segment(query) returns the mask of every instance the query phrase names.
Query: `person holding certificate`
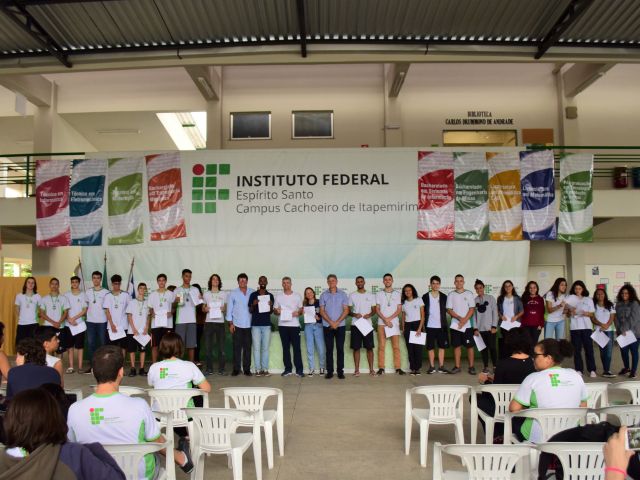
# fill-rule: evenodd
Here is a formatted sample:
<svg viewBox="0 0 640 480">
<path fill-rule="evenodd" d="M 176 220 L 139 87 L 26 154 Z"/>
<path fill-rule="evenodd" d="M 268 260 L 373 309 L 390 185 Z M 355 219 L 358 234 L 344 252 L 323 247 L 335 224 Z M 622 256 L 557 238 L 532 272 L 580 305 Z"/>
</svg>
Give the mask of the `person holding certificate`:
<svg viewBox="0 0 640 480">
<path fill-rule="evenodd" d="M 609 299 L 605 289 L 603 288 L 597 288 L 594 293 L 593 299 L 595 308 L 594 317 L 594 322 L 597 331 L 601 332 L 608 340 L 604 347 L 599 343 L 600 351 L 600 355 L 604 370 L 602 376 L 606 378 L 614 378 L 617 376 L 610 371 L 611 366 L 615 328 L 614 321 L 616 314 L 615 306 Z"/>
<path fill-rule="evenodd" d="M 447 311 L 451 317 L 451 344 L 454 349 L 454 367 L 450 373 L 455 374 L 461 372 L 461 348 L 463 344 L 466 347 L 469 366 L 468 373 L 472 375 L 476 374 L 474 366 L 474 347 L 475 343 L 473 339 L 474 331 L 471 324 L 471 319 L 475 312 L 475 299 L 472 293 L 464 288 L 464 279 L 463 275 L 459 274 L 454 277 L 455 290 L 451 291 L 447 297 Z"/>
<path fill-rule="evenodd" d="M 157 275 L 158 289 L 150 293 L 147 300 L 148 305 L 150 309 L 150 315 L 152 319 L 151 326 L 151 338 L 152 347 L 151 349 L 152 363 L 156 363 L 158 359 L 158 350 L 160 342 L 165 333 L 171 331 L 173 326 L 172 305 L 175 301 L 175 296 L 173 292 L 167 288 L 167 276 L 163 272 Z"/>
<path fill-rule="evenodd" d="M 175 332 L 182 337 L 184 343 L 187 350 L 189 361 L 195 362 L 195 349 L 197 342 L 196 307 L 202 303 L 202 297 L 198 289 L 191 285 L 192 273 L 190 269 L 182 269 L 182 285 L 176 289 L 174 303 L 176 304 L 175 325 Z"/>
<path fill-rule="evenodd" d="M 344 372 L 344 354 L 345 328 L 345 319 L 349 312 L 349 302 L 348 297 L 345 292 L 337 288 L 338 280 L 336 274 L 328 274 L 327 279 L 328 289 L 323 292 L 320 297 L 320 314 L 323 320 L 324 337 L 326 349 L 326 370 L 325 379 L 329 379 L 333 378 L 334 374 L 333 351 L 335 342 L 337 362 L 337 373 L 338 379 L 345 379 Z"/>
<path fill-rule="evenodd" d="M 404 334 L 409 359 L 410 375 L 414 376 L 419 375 L 422 365 L 422 356 L 426 339 L 426 335 L 423 331 L 424 323 L 424 301 L 419 297 L 415 288 L 412 284 L 406 284 L 402 290 L 402 306 L 401 329 Z"/>
<path fill-rule="evenodd" d="M 253 349 L 254 368 L 256 376 L 262 376 L 269 377 L 269 353 L 271 333 L 271 314 L 273 310 L 274 298 L 272 294 L 267 291 L 268 280 L 266 276 L 260 276 L 258 280 L 259 289 L 249 295 L 249 309 L 251 313 L 251 333 Z"/>
<path fill-rule="evenodd" d="M 400 334 L 399 316 L 401 312 L 401 294 L 393 289 L 393 279 L 392 274 L 388 273 L 383 276 L 384 289 L 376 293 L 376 312 L 378 316 L 378 369 L 377 374 L 382 376 L 385 372 L 385 360 L 386 340 L 390 337 L 393 351 L 393 361 L 396 373 L 403 376 L 405 373 L 401 368 L 401 362 L 399 342 Z"/>
<path fill-rule="evenodd" d="M 494 372 L 497 364 L 496 338 L 498 319 L 498 313 L 496 300 L 493 296 L 485 293 L 485 285 L 482 280 L 476 279 L 474 286 L 476 292 L 475 303 L 476 307 L 475 318 L 476 323 L 475 328 L 474 335 L 480 335 L 487 348 L 481 350 L 481 355 L 483 363 L 483 373 L 489 374 L 489 358 L 490 356 Z"/>
<path fill-rule="evenodd" d="M 226 294 L 221 291 L 222 285 L 222 281 L 219 275 L 215 273 L 210 276 L 207 287 L 209 288 L 203 295 L 204 302 L 203 309 L 206 313 L 206 317 L 203 334 L 203 339 L 206 362 L 206 367 L 205 376 L 213 375 L 213 352 L 215 347 L 217 352 L 218 364 L 218 375 L 225 375 L 225 355 L 224 351 L 225 343 L 225 332 L 224 317 L 226 302 Z"/>
<path fill-rule="evenodd" d="M 583 367 L 582 350 L 584 348 L 587 370 L 592 378 L 596 377 L 596 368 L 593 347 L 593 343 L 591 338 L 593 327 L 593 321 L 595 309 L 593 302 L 585 285 L 581 280 L 577 280 L 572 285 L 566 302 L 567 306 L 566 309 L 570 316 L 570 336 L 574 351 L 574 362 L 575 370 L 581 374 L 583 373 Z"/>
<path fill-rule="evenodd" d="M 85 334 L 87 327 L 85 321 L 85 317 L 88 307 L 87 297 L 84 291 L 80 291 L 80 279 L 77 275 L 70 278 L 71 290 L 65 294 L 69 308 L 65 327 L 62 335 L 67 337 L 69 346 L 68 357 L 69 367 L 66 371 L 67 374 L 74 373 L 74 361 L 75 351 L 78 351 L 78 371 L 83 372 L 83 351 L 85 339 Z"/>
<path fill-rule="evenodd" d="M 351 310 L 350 314 L 352 318 L 351 327 L 351 335 L 350 346 L 353 351 L 354 365 L 355 367 L 354 376 L 359 376 L 360 354 L 360 350 L 363 346 L 366 350 L 370 376 L 376 376 L 373 364 L 374 358 L 373 351 L 374 347 L 373 328 L 371 325 L 371 319 L 375 313 L 375 297 L 365 290 L 365 280 L 363 276 L 358 276 L 355 280 L 357 291 L 351 293 L 349 298 Z"/>
<path fill-rule="evenodd" d="M 509 330 L 520 327 L 520 319 L 524 313 L 524 309 L 522 301 L 518 295 L 512 281 L 510 280 L 505 280 L 502 285 L 497 301 L 498 312 L 500 323 L 499 355 L 500 358 L 507 358 L 512 354 L 508 349 L 506 340 Z"/>
<path fill-rule="evenodd" d="M 622 335 L 631 332 L 636 338 L 640 338 L 640 305 L 636 291 L 632 285 L 623 285 L 617 293 L 615 325 L 617 334 Z M 620 371 L 619 375 L 623 375 L 627 374 L 629 378 L 636 378 L 636 372 L 638 364 L 638 350 L 639 342 L 636 341 L 621 348 L 621 352 L 624 368 Z M 631 367 L 629 364 L 629 354 L 631 354 Z"/>
<path fill-rule="evenodd" d="M 139 283 L 137 287 L 137 293 L 136 298 L 128 303 L 127 310 L 129 328 L 127 338 L 127 350 L 129 354 L 131 367 L 129 377 L 133 377 L 136 375 L 135 364 L 135 353 L 139 351 L 139 366 L 138 375 L 146 377 L 147 373 L 144 368 L 146 344 L 152 339 L 148 336 L 149 326 L 149 307 L 145 296 L 147 288 L 146 283 Z"/>
<path fill-rule="evenodd" d="M 109 292 L 107 289 L 102 287 L 103 274 L 99 271 L 94 271 L 91 276 L 92 282 L 92 288 L 85 292 L 88 302 L 88 306 L 86 318 L 87 332 L 86 331 L 87 340 L 88 358 L 92 358 L 94 352 L 101 346 L 107 344 L 107 318 L 103 306 L 104 298 Z M 92 374 L 90 364 L 82 373 L 87 374 Z"/>
<path fill-rule="evenodd" d="M 294 365 L 296 369 L 296 375 L 299 377 L 304 377 L 300 343 L 300 326 L 298 317 L 302 314 L 302 299 L 299 294 L 292 291 L 292 282 L 290 277 L 283 277 L 282 282 L 283 292 L 275 296 L 274 311 L 279 317 L 278 327 L 282 345 L 284 369 L 282 376 L 292 376 L 291 347 L 293 348 L 294 360 Z"/>
<path fill-rule="evenodd" d="M 128 302 L 130 298 L 128 294 L 121 291 L 120 289 L 122 277 L 118 274 L 111 276 L 112 291 L 106 295 L 103 304 L 108 324 L 109 344 L 121 347 L 123 358 L 125 354 L 126 344 L 126 331 L 128 327 L 128 321 L 126 311 Z"/>
<path fill-rule="evenodd" d="M 319 313 L 320 309 L 319 300 L 316 299 L 315 291 L 311 288 L 307 287 L 304 292 L 303 307 L 303 311 L 305 327 L 304 331 L 306 343 L 309 373 L 307 375 L 311 377 L 315 374 L 315 351 L 317 348 L 320 375 L 324 375 L 325 361 L 326 363 L 325 352 L 325 346 L 323 333 L 322 320 Z"/>
<path fill-rule="evenodd" d="M 68 315 L 69 305 L 67 299 L 64 295 L 60 295 L 59 288 L 59 280 L 56 278 L 52 278 L 49 283 L 50 293 L 41 298 L 39 305 L 41 324 L 45 326 L 51 326 L 55 328 L 60 336 L 60 342 L 58 348 L 58 353 L 62 353 L 68 349 L 70 337 L 61 334 L 64 328 L 64 323 Z"/>
<path fill-rule="evenodd" d="M 249 299 L 254 290 L 248 287 L 248 277 L 245 273 L 241 273 L 237 276 L 238 288 L 230 292 L 227 303 L 227 321 L 230 322 L 229 329 L 233 339 L 233 365 L 232 376 L 238 376 L 241 372 L 241 366 L 245 376 L 253 376 L 250 369 L 251 363 L 251 344 L 252 340 L 251 321 L 251 315 L 249 309 Z"/>
</svg>

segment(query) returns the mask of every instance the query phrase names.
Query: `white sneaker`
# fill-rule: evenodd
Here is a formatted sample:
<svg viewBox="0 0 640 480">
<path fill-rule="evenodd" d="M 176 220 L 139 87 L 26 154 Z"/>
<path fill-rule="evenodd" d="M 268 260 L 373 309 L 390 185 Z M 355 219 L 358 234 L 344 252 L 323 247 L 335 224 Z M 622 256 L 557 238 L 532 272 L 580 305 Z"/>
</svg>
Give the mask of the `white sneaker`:
<svg viewBox="0 0 640 480">
<path fill-rule="evenodd" d="M 314 376 L 315 372 L 316 371 L 312 370 L 307 374 L 307 376 L 312 377 Z"/>
<path fill-rule="evenodd" d="M 590 377 L 592 378 L 596 378 L 597 376 L 596 372 L 595 371 L 591 371 L 590 373 Z"/>
</svg>

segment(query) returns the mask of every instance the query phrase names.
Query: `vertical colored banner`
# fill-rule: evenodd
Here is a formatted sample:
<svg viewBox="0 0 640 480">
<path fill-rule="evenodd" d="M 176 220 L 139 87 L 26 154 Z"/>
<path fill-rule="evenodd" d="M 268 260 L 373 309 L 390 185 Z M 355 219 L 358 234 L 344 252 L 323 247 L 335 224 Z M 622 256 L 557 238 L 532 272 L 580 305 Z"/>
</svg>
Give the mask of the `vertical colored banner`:
<svg viewBox="0 0 640 480">
<path fill-rule="evenodd" d="M 522 210 L 520 176 L 520 164 L 518 152 L 487 152 L 486 156 L 489 172 L 489 214 L 490 240 L 522 240 Z"/>
<path fill-rule="evenodd" d="M 108 204 L 109 230 L 108 245 L 123 245 L 143 243 L 142 205 L 143 187 L 143 177 L 142 173 L 143 161 L 141 157 L 130 158 L 108 159 Z"/>
<path fill-rule="evenodd" d="M 557 236 L 556 219 L 556 211 L 554 169 L 554 156 L 552 150 L 544 150 L 540 151 L 520 151 L 521 169 L 521 182 L 524 240 L 555 240 Z"/>
<path fill-rule="evenodd" d="M 417 238 L 432 240 L 454 240 L 454 187 L 453 154 L 448 152 L 422 152 L 418 153 L 418 219 Z"/>
<path fill-rule="evenodd" d="M 558 234 L 559 239 L 568 242 L 591 242 L 593 238 L 593 215 L 592 208 L 593 186 L 593 154 L 566 154 L 561 157 L 560 164 L 560 185 L 561 195 Z"/>
<path fill-rule="evenodd" d="M 40 247 L 52 247 L 69 246 L 71 242 L 71 234 L 69 214 L 69 196 L 70 164 L 69 160 L 36 160 L 36 245 Z"/>
<path fill-rule="evenodd" d="M 488 172 L 485 154 L 481 152 L 454 152 L 455 191 L 455 240 L 488 240 L 489 236 L 488 203 Z"/>
<path fill-rule="evenodd" d="M 148 182 L 148 197 L 151 233 L 151 241 L 157 241 L 186 237 L 186 229 L 182 199 L 182 188 L 179 152 L 172 152 L 164 154 L 145 156 Z"/>
<path fill-rule="evenodd" d="M 70 197 L 71 245 L 86 246 L 97 246 L 102 245 L 104 192 L 107 169 L 107 161 L 102 159 L 73 160 L 71 178 Z"/>
</svg>

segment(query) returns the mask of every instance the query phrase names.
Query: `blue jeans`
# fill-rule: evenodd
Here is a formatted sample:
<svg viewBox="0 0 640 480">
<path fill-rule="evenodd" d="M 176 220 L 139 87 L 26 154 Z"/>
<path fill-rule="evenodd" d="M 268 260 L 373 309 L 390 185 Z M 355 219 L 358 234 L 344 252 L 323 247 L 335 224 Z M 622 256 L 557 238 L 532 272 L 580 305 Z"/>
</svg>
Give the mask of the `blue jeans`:
<svg viewBox="0 0 640 480">
<path fill-rule="evenodd" d="M 612 357 L 614 335 L 614 331 L 607 331 L 603 332 L 609 337 L 609 342 L 604 348 L 600 347 L 600 356 L 603 366 L 604 372 L 610 372 Z"/>
<path fill-rule="evenodd" d="M 546 322 L 544 329 L 544 338 L 555 338 L 556 340 L 565 339 L 565 319 L 557 322 Z"/>
<path fill-rule="evenodd" d="M 253 326 L 251 329 L 253 348 L 254 370 L 256 371 L 269 370 L 269 354 L 271 330 L 271 326 Z"/>
<path fill-rule="evenodd" d="M 315 348 L 318 352 L 319 368 L 321 369 L 325 368 L 325 347 L 322 323 L 317 322 L 312 324 L 305 324 L 304 334 L 305 334 L 308 363 L 309 370 L 315 370 Z"/>
<path fill-rule="evenodd" d="M 107 323 L 96 323 L 86 322 L 87 329 L 86 333 L 88 353 L 88 357 L 91 359 L 96 350 L 107 343 Z"/>
<path fill-rule="evenodd" d="M 637 369 L 638 365 L 639 354 L 638 350 L 640 342 L 636 341 L 636 342 L 621 349 L 621 353 L 623 364 L 626 369 L 629 369 L 629 353 L 631 353 L 631 357 L 632 361 L 630 371 L 631 373 L 635 373 Z"/>
</svg>

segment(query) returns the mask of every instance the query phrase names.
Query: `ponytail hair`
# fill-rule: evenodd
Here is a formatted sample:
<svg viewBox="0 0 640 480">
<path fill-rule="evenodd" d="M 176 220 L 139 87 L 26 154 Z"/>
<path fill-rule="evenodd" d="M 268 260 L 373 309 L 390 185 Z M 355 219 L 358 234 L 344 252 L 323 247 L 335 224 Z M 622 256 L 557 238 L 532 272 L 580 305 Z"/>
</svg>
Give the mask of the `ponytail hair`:
<svg viewBox="0 0 640 480">
<path fill-rule="evenodd" d="M 547 338 L 537 343 L 542 349 L 544 354 L 552 357 L 554 364 L 559 365 L 566 358 L 572 357 L 574 353 L 574 347 L 570 342 L 564 339 L 560 340 L 556 340 L 551 338 Z"/>
</svg>

